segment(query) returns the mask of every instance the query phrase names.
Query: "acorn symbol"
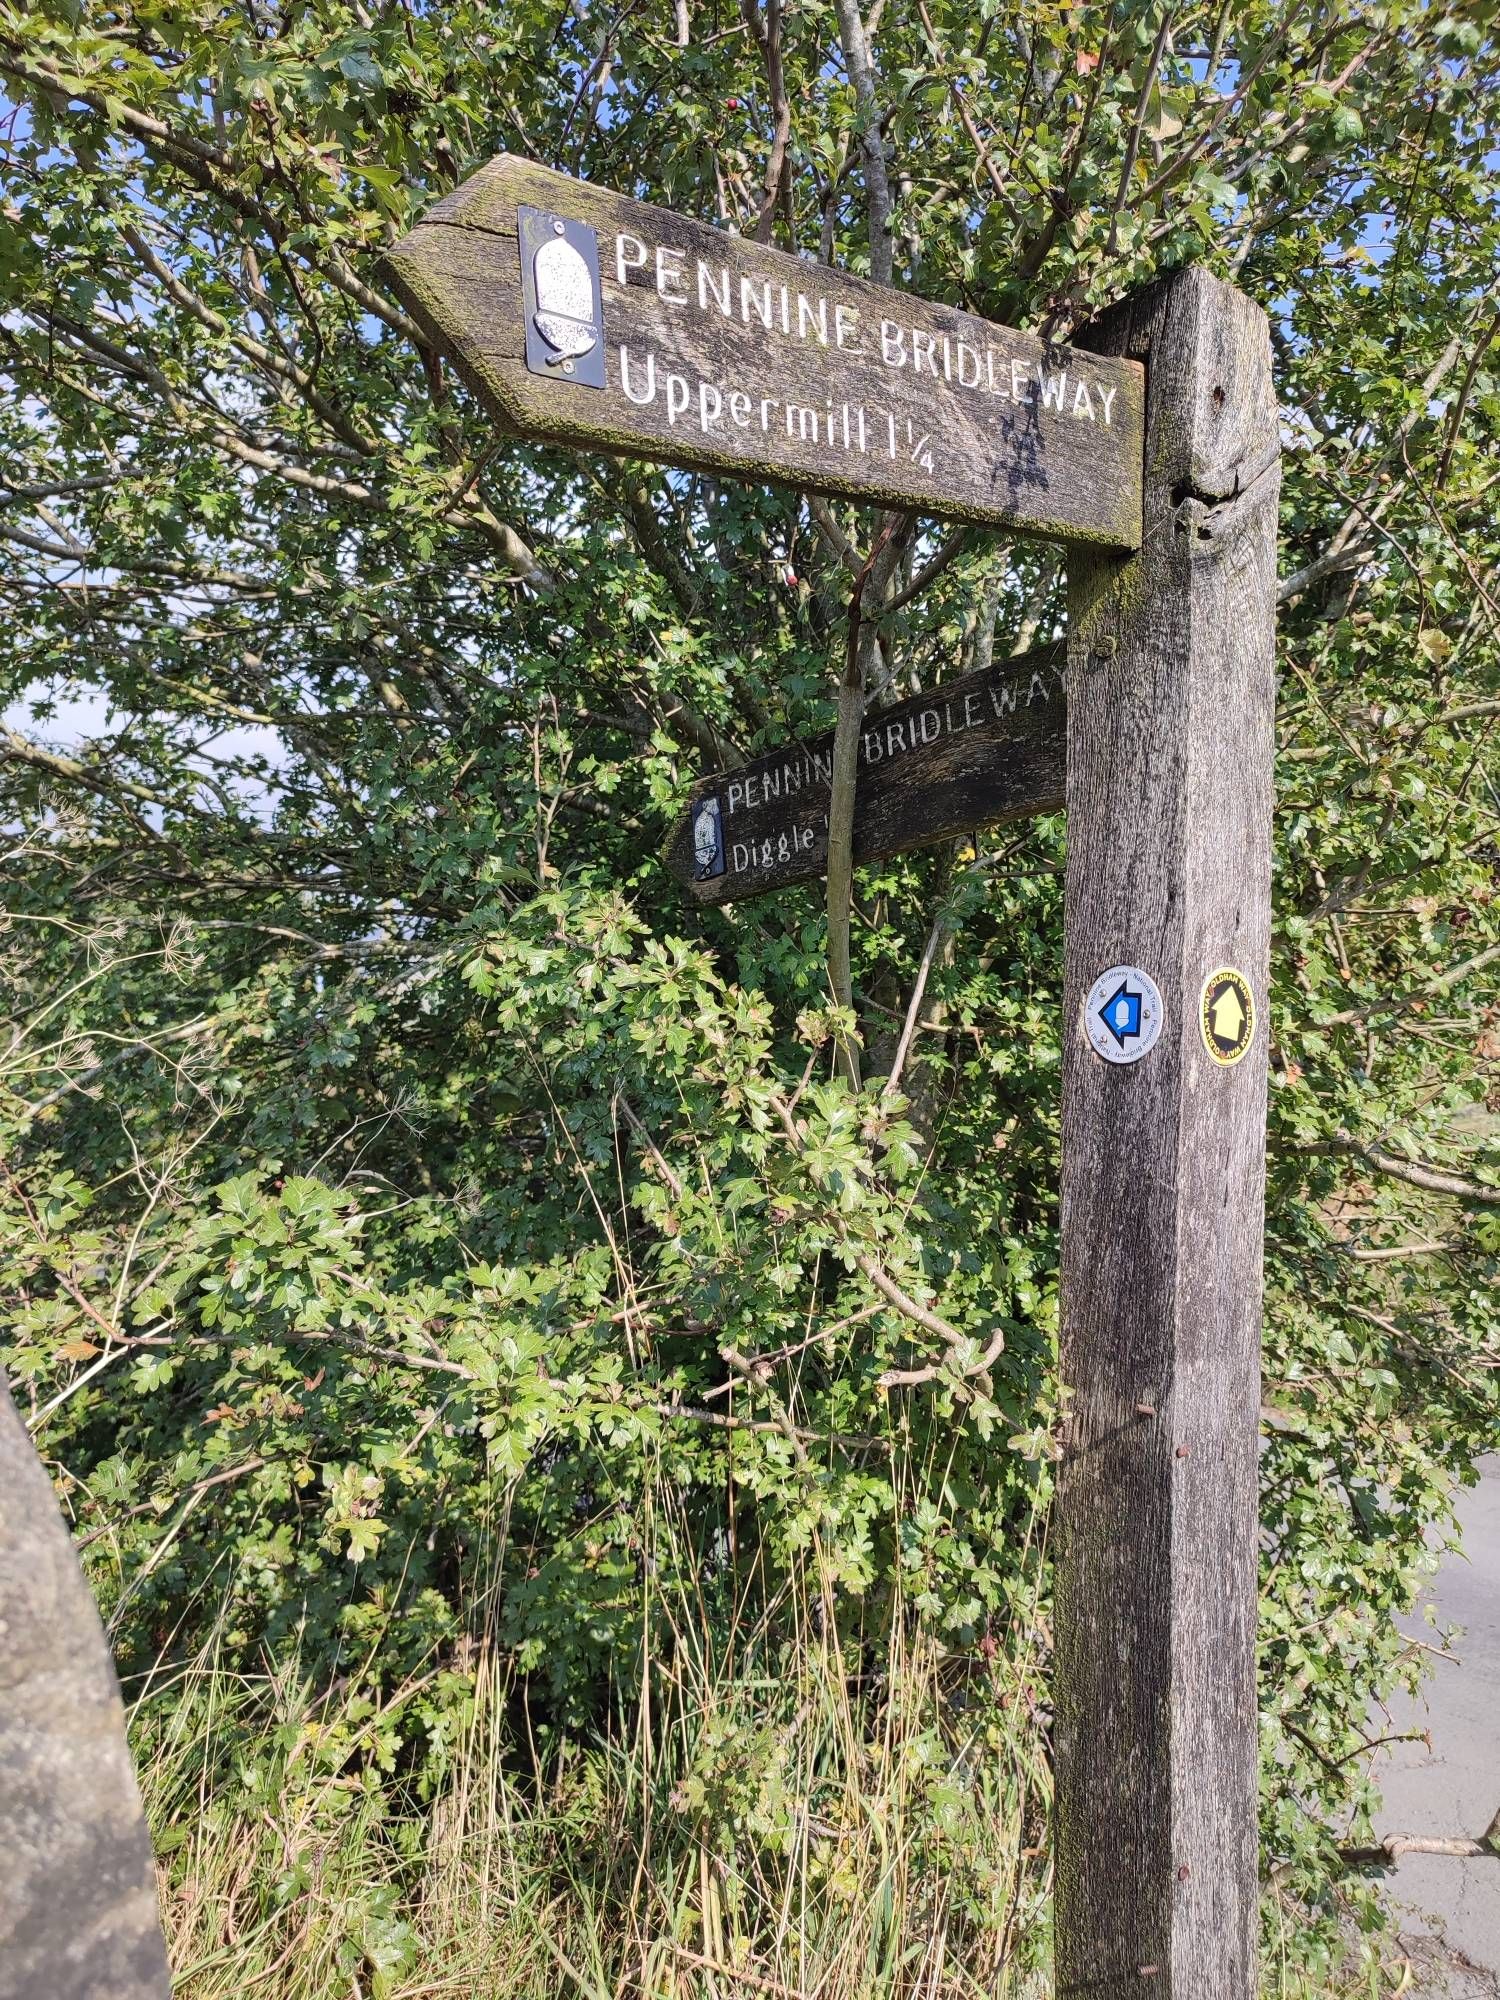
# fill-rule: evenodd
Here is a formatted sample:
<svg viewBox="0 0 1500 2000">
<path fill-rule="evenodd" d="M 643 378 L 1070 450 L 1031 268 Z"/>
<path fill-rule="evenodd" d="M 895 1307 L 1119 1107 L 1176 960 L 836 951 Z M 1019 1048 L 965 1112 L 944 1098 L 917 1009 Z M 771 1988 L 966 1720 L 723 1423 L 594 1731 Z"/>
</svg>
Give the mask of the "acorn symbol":
<svg viewBox="0 0 1500 2000">
<path fill-rule="evenodd" d="M 587 354 L 596 344 L 593 280 L 589 268 L 578 249 L 559 233 L 543 243 L 534 255 L 533 272 L 537 309 L 533 322 L 560 362 Z"/>
</svg>

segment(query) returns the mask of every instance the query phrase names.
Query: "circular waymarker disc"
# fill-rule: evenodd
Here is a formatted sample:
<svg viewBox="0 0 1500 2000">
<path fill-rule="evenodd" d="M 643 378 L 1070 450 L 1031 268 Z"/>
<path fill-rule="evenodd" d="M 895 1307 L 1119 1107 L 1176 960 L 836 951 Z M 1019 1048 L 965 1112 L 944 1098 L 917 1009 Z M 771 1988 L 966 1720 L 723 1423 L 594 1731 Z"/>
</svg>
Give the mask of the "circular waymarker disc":
<svg viewBox="0 0 1500 2000">
<path fill-rule="evenodd" d="M 1135 966 L 1115 965 L 1099 975 L 1086 996 L 1083 1013 L 1085 1031 L 1096 1054 L 1111 1064 L 1131 1064 L 1147 1054 L 1159 1039 L 1164 1021 L 1164 1004 L 1159 989 L 1149 975 Z"/>
<path fill-rule="evenodd" d="M 1255 1006 L 1251 986 L 1244 974 L 1232 967 L 1220 967 L 1210 973 L 1203 985 L 1200 1010 L 1200 1024 L 1204 1046 L 1215 1063 L 1227 1067 L 1238 1063 L 1246 1053 L 1253 1039 L 1255 1026 Z"/>
</svg>

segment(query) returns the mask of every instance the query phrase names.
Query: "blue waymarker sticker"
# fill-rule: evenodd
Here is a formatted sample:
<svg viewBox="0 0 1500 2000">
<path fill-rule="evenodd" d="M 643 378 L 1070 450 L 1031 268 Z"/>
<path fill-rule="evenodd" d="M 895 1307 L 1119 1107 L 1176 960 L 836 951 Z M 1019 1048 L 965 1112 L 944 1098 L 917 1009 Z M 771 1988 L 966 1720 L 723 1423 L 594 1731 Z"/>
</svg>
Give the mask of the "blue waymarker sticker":
<svg viewBox="0 0 1500 2000">
<path fill-rule="evenodd" d="M 1159 1038 L 1165 1018 L 1161 993 L 1152 978 L 1138 967 L 1117 965 L 1100 974 L 1089 990 L 1083 1009 L 1083 1026 L 1091 1046 L 1102 1059 L 1116 1065 L 1131 1064 L 1149 1052 Z"/>
</svg>

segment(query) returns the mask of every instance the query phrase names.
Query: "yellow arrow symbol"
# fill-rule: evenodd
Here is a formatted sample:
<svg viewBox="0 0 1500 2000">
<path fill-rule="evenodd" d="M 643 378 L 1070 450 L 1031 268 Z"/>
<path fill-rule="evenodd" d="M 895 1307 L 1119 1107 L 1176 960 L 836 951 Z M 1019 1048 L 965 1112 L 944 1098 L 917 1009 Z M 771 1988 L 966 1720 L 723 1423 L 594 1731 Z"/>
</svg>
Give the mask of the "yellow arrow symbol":
<svg viewBox="0 0 1500 2000">
<path fill-rule="evenodd" d="M 1210 1010 L 1212 1031 L 1218 1040 L 1232 1044 L 1238 1043 L 1244 1025 L 1245 1015 L 1238 993 L 1233 986 L 1229 986 L 1212 1002 Z"/>
</svg>

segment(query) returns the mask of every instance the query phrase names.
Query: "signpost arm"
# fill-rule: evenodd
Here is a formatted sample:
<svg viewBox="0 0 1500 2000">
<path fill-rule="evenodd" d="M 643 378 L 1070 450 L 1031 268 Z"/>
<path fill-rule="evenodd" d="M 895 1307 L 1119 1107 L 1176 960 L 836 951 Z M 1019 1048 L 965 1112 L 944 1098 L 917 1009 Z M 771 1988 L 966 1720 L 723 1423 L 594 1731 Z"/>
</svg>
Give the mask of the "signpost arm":
<svg viewBox="0 0 1500 2000">
<path fill-rule="evenodd" d="M 1265 315 L 1235 290 L 1197 269 L 1177 273 L 1109 312 L 1079 344 L 1147 362 L 1143 547 L 1128 561 L 1085 550 L 1069 555 L 1065 1044 L 1062 1140 L 1062 1376 L 1071 1394 L 1057 1509 L 1056 1698 L 1057 1994 L 1099 2000 L 1250 2000 L 1256 1989 L 1257 1911 L 1255 1634 L 1259 1375 L 1274 684 L 1273 671 L 1278 430 Z M 1101 1061 L 1085 1035 L 1084 999 L 1101 972 L 1117 966 L 1140 968 L 1160 987 L 1165 1025 L 1153 1049 L 1137 1062 Z M 1212 1052 L 1202 1024 L 1205 983 L 1221 967 L 1239 971 L 1255 1022 L 1239 1060 Z"/>
</svg>

